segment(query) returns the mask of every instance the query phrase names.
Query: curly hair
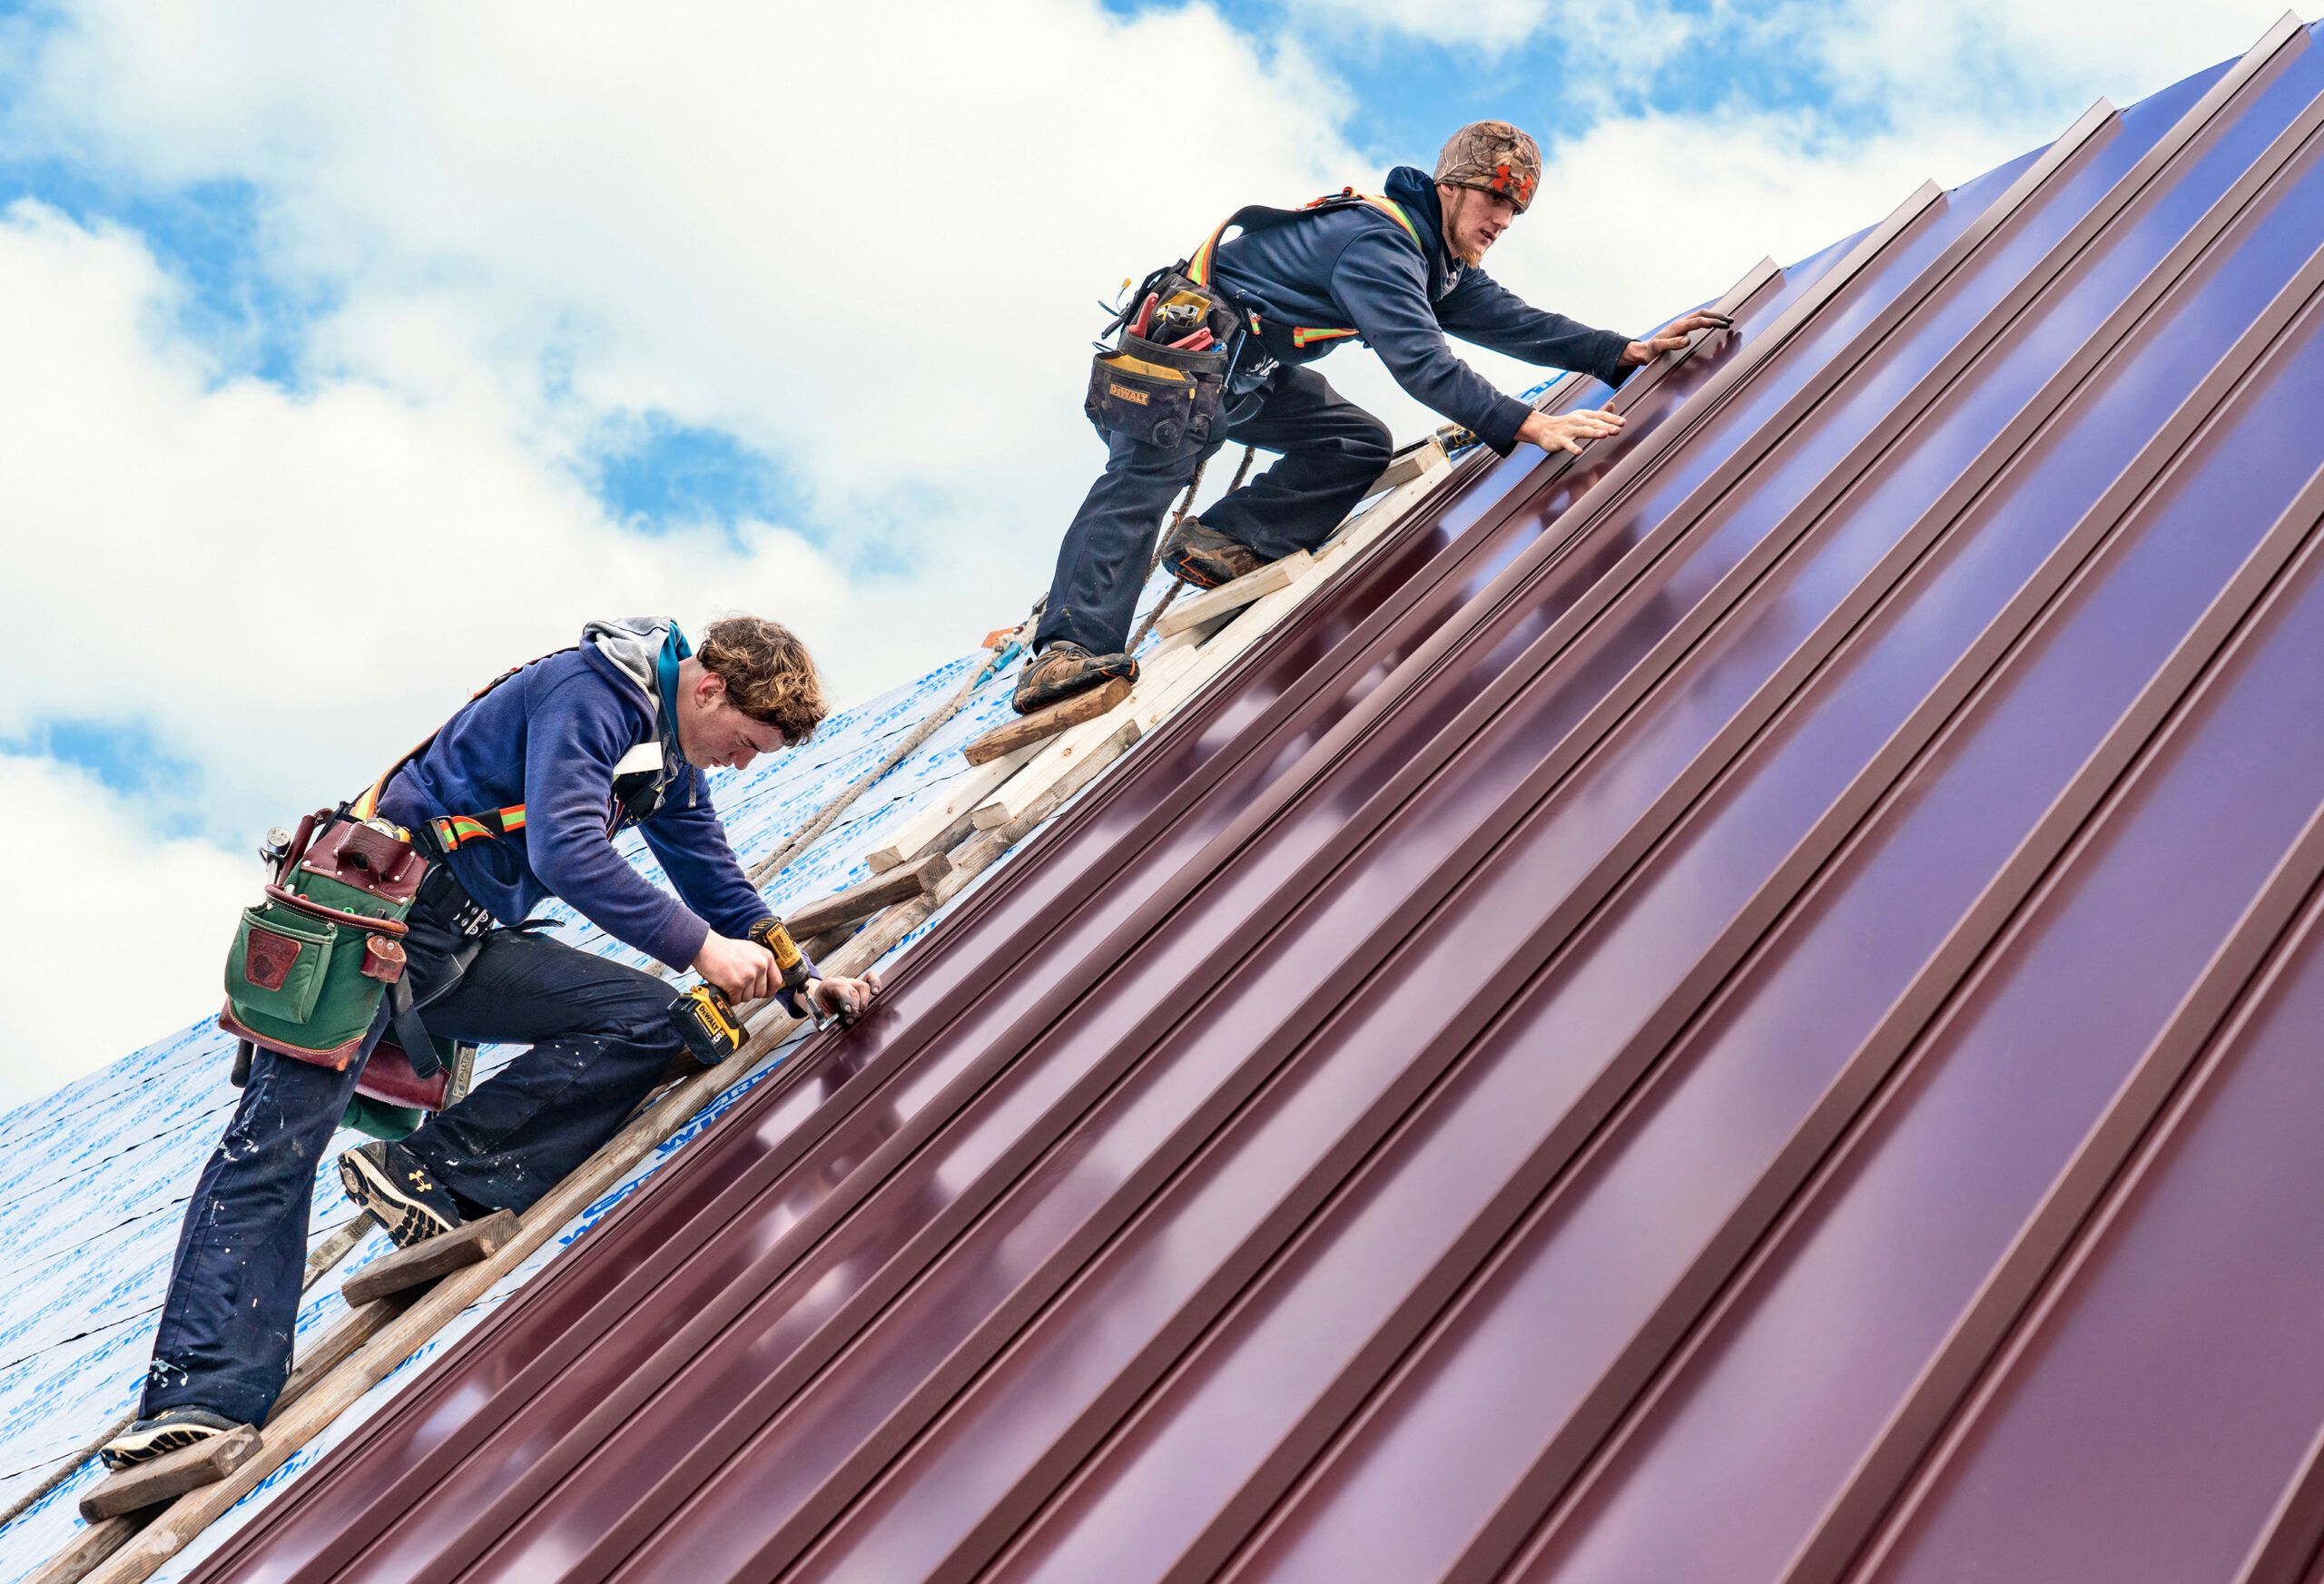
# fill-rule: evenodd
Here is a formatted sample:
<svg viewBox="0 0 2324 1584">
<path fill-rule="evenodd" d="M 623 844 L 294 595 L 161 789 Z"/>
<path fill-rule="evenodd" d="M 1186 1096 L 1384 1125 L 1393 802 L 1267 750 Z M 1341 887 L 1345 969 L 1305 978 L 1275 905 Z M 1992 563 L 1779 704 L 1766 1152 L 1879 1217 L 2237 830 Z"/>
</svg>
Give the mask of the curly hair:
<svg viewBox="0 0 2324 1584">
<path fill-rule="evenodd" d="M 744 615 L 715 620 L 705 629 L 694 653 L 704 666 L 724 678 L 729 697 L 744 714 L 782 730 L 787 743 L 794 746 L 808 740 L 829 713 L 817 670 L 804 644 L 790 630 L 776 623 Z"/>
</svg>

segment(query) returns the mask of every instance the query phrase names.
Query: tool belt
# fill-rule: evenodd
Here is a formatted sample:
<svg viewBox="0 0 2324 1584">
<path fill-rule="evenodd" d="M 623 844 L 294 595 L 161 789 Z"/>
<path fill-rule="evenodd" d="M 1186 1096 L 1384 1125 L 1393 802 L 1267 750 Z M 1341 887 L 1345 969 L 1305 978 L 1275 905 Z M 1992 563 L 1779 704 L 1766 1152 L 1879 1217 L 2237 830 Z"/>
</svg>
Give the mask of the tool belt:
<svg viewBox="0 0 2324 1584">
<path fill-rule="evenodd" d="M 1100 428 L 1168 449 L 1224 438 L 1222 413 L 1234 345 L 1240 339 L 1240 315 L 1218 294 L 1186 278 L 1183 261 L 1151 273 L 1130 297 L 1133 307 L 1117 315 L 1105 333 L 1118 331 L 1112 347 L 1099 341 L 1084 410 Z"/>
<path fill-rule="evenodd" d="M 402 833 L 382 821 L 358 821 L 343 811 L 320 811 L 301 821 L 296 835 L 272 850 L 276 868 L 261 903 L 242 910 L 229 952 L 220 1025 L 241 1042 L 234 1068 L 237 1082 L 246 1077 L 251 1052 L 258 1047 L 337 1072 L 364 1063 L 345 1123 L 389 1137 L 400 1137 L 419 1125 L 422 1111 L 444 1108 L 466 1092 L 474 1052 L 454 1042 L 433 1039 L 419 1026 L 406 981 L 406 920 L 432 867 Z M 372 1035 L 384 1000 L 395 1008 L 393 1037 Z"/>
<path fill-rule="evenodd" d="M 241 913 L 227 959 L 221 1026 L 239 1040 L 231 1080 L 244 1084 L 256 1048 L 339 1072 L 363 1064 L 342 1124 L 392 1140 L 418 1128 L 426 1112 L 444 1110 L 465 1095 L 472 1078 L 474 1047 L 429 1035 L 419 1018 L 420 1001 L 408 978 L 404 941 L 415 904 L 465 941 L 433 988 L 440 995 L 466 969 L 491 920 L 441 862 L 444 852 L 469 839 L 503 834 L 523 824 L 522 807 L 440 820 L 415 833 L 376 817 L 379 802 L 391 778 L 435 741 L 432 732 L 352 802 L 306 816 L 291 836 L 275 832 L 264 853 L 275 865 L 263 901 Z M 522 665 L 504 673 L 471 696 L 478 699 L 521 672 Z"/>
</svg>

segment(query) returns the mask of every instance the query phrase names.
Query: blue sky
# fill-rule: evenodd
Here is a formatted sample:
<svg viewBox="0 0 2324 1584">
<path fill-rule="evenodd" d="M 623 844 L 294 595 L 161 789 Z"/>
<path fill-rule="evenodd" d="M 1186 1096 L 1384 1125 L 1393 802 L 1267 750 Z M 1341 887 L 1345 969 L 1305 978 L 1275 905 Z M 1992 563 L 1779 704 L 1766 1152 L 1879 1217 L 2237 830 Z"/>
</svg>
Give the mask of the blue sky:
<svg viewBox="0 0 2324 1584">
<path fill-rule="evenodd" d="M 241 899 L 254 833 L 361 778 L 482 680 L 606 614 L 758 609 L 796 624 L 845 698 L 917 674 L 1024 614 L 1098 456 L 1078 407 L 1092 300 L 1246 202 L 1295 200 L 1432 157 L 1450 129 L 1483 114 L 1529 125 L 1550 152 L 1542 200 L 1495 252 L 1494 273 L 1529 297 L 1598 324 L 1643 326 L 1720 290 L 1764 252 L 1792 260 L 1875 221 L 1925 175 L 1955 183 L 2053 135 L 2100 92 L 2129 101 L 2248 46 L 2274 18 L 2269 4 L 2124 1 L 2097 34 L 2068 0 L 1717 3 L 1377 0 L 1010 0 L 853 10 L 570 0 L 551 28 L 529 7 L 0 0 L 0 423 L 19 451 L 0 475 L 0 612 L 19 638 L 0 659 L 0 789 L 21 821 L 74 835 L 0 856 L 12 894 L 88 895 L 161 871 L 196 910 L 223 918 Z M 45 1014 L 44 987 L 0 968 L 0 1102 L 81 1034 Z M 1159 84 L 1192 134 L 1118 150 L 1099 138 L 1139 84 Z M 201 1013 L 214 964 L 139 989 L 127 1015 L 147 1038 Z M 1433 422 L 1358 350 L 1326 372 L 1406 435 Z M 358 596 L 317 576 L 326 554 L 362 558 Z M 1540 372 L 1481 355 L 1479 369 L 1515 390 Z"/>
</svg>

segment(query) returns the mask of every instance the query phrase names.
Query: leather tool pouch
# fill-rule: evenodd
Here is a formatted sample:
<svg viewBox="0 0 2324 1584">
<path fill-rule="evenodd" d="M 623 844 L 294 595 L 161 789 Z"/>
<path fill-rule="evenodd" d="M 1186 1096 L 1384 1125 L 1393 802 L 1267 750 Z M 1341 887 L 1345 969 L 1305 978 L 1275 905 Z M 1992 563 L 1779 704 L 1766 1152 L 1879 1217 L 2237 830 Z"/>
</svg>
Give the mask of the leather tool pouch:
<svg viewBox="0 0 2324 1584">
<path fill-rule="evenodd" d="M 1222 413 L 1233 338 L 1240 332 L 1238 316 L 1215 293 L 1188 280 L 1174 268 L 1150 274 L 1131 299 L 1142 307 L 1152 295 L 1154 317 L 1173 313 L 1212 331 L 1213 346 L 1199 351 L 1172 348 L 1137 333 L 1135 317 L 1123 320 L 1113 348 L 1101 347 L 1094 362 L 1084 411 L 1102 429 L 1169 449 L 1223 438 Z"/>
<path fill-rule="evenodd" d="M 418 1063 L 391 1043 L 365 1053 L 383 999 L 403 975 L 405 920 L 428 863 L 409 843 L 390 831 L 322 812 L 303 821 L 261 904 L 243 910 L 228 956 L 221 1027 L 248 1044 L 338 1072 L 366 1060 L 347 1123 L 399 1137 L 419 1125 L 421 1111 L 448 1105 L 466 1086 L 465 1048 L 441 1042 Z"/>
</svg>

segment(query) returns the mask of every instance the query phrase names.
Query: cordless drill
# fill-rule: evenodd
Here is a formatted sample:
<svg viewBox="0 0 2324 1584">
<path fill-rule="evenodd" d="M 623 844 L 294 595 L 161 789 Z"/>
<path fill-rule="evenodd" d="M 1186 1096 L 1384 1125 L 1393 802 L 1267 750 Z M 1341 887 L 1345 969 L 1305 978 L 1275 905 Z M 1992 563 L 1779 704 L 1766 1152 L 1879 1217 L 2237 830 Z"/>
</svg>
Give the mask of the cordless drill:
<svg viewBox="0 0 2324 1584">
<path fill-rule="evenodd" d="M 669 1013 L 691 1052 L 705 1066 L 718 1064 L 739 1049 L 747 1033 L 730 999 L 714 985 L 705 982 L 691 987 L 670 1005 Z M 782 979 L 781 989 L 792 992 L 800 1007 L 820 1023 L 821 1019 L 807 989 L 810 980 L 805 959 L 779 918 L 768 917 L 752 927 L 747 937 L 773 954 Z"/>
</svg>

